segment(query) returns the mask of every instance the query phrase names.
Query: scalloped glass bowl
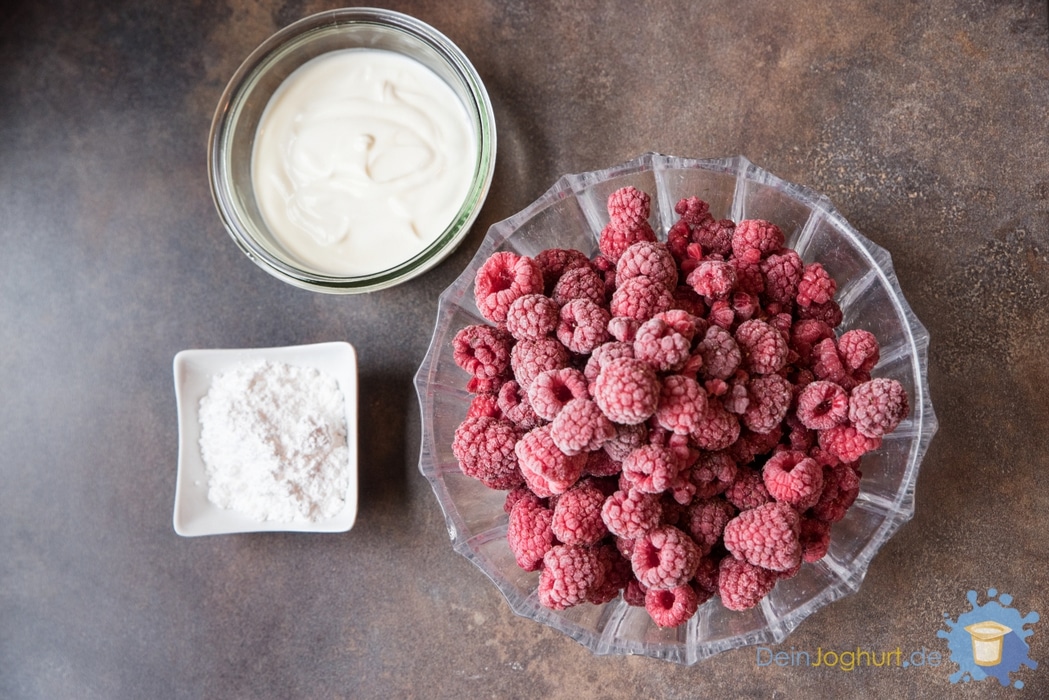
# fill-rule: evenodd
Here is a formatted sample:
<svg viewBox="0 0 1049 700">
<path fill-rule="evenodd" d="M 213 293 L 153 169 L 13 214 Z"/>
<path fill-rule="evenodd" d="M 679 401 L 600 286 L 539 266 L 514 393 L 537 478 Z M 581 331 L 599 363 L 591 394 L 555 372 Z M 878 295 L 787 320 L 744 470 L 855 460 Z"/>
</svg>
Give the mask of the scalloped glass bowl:
<svg viewBox="0 0 1049 700">
<path fill-rule="evenodd" d="M 421 473 L 428 479 L 443 510 L 453 547 L 491 577 L 516 613 L 554 627 L 598 654 L 638 654 L 688 664 L 745 645 L 779 643 L 812 612 L 858 589 L 874 555 L 914 513 L 914 488 L 921 461 L 937 428 L 926 377 L 928 334 L 903 297 L 888 252 L 858 233 L 823 196 L 774 176 L 740 157 L 704 161 L 648 154 L 607 170 L 565 176 L 533 204 L 508 219 L 493 225 L 469 266 L 440 297 L 435 333 L 415 379 L 422 415 Z M 717 598 L 705 603 L 687 624 L 673 629 L 659 629 L 644 610 L 616 600 L 601 606 L 586 604 L 558 612 L 541 606 L 537 597 L 538 573 L 519 570 L 505 538 L 507 517 L 503 510 L 504 492 L 491 490 L 461 473 L 451 448 L 454 431 L 465 416 L 472 397 L 464 388 L 469 377 L 453 361 L 451 342 L 459 328 L 484 321 L 473 301 L 475 271 L 493 253 L 504 249 L 531 256 L 549 247 L 574 247 L 592 256 L 597 251 L 597 236 L 607 221 L 606 199 L 612 191 L 630 184 L 652 195 L 651 223 L 662 240 L 677 218 L 673 205 L 683 197 L 696 196 L 708 202 L 715 218 L 760 218 L 776 222 L 805 261 L 820 261 L 840 284 L 837 298 L 845 316 L 840 331 L 861 327 L 874 333 L 882 345 L 881 360 L 872 374 L 899 380 L 909 393 L 911 413 L 875 452 L 863 456 L 861 493 L 845 518 L 833 526 L 829 553 L 816 564 L 804 564 L 798 575 L 782 582 L 757 607 L 741 612 L 727 611 Z"/>
</svg>

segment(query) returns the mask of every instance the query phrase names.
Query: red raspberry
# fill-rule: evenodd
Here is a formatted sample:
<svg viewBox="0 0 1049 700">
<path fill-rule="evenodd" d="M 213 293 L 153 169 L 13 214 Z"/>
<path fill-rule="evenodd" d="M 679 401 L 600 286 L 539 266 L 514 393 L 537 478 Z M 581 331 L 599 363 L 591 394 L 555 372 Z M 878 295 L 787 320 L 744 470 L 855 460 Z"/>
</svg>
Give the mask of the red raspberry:
<svg viewBox="0 0 1049 700">
<path fill-rule="evenodd" d="M 901 383 L 896 380 L 887 378 L 876 378 L 860 384 L 853 389 L 848 401 L 849 420 L 861 434 L 870 438 L 880 439 L 884 435 L 892 432 L 909 413 L 909 406 L 907 394 Z"/>
<path fill-rule="evenodd" d="M 843 313 L 836 301 L 831 300 L 823 304 L 816 304 L 814 303 L 807 307 L 797 307 L 796 312 L 799 319 L 812 319 L 822 321 L 832 328 L 838 327 L 841 323 L 843 319 Z"/>
<path fill-rule="evenodd" d="M 823 467 L 824 487 L 818 502 L 809 512 L 813 517 L 829 523 L 833 523 L 843 519 L 849 508 L 854 502 L 859 493 L 860 487 L 860 472 L 850 464 L 842 464 L 834 467 L 828 466 Z"/>
<path fill-rule="evenodd" d="M 727 501 L 722 498 L 709 498 L 694 502 L 687 511 L 687 530 L 697 544 L 703 557 L 708 555 L 721 541 L 725 525 L 736 515 L 736 509 Z"/>
<path fill-rule="evenodd" d="M 858 372 L 870 372 L 880 359 L 880 348 L 877 339 L 871 332 L 861 329 L 855 329 L 844 332 L 837 342 L 838 352 L 847 371 L 854 374 Z"/>
<path fill-rule="evenodd" d="M 732 306 L 736 319 L 740 322 L 751 319 L 760 308 L 758 299 L 750 293 L 736 291 L 732 294 L 729 300 Z M 772 325 L 772 318 L 767 321 Z"/>
<path fill-rule="evenodd" d="M 634 357 L 632 343 L 616 341 L 608 341 L 596 347 L 590 355 L 584 368 L 584 375 L 589 382 L 593 382 L 597 377 L 601 369 L 608 361 L 621 357 Z"/>
<path fill-rule="evenodd" d="M 764 286 L 766 300 L 786 306 L 793 304 L 802 275 L 804 264 L 798 254 L 793 249 L 785 249 L 781 252 L 769 255 L 761 264 L 761 271 L 765 278 Z"/>
<path fill-rule="evenodd" d="M 748 405 L 742 416 L 743 424 L 754 433 L 766 434 L 777 428 L 781 423 L 789 410 L 793 394 L 791 384 L 777 373 L 752 379 L 746 384 L 749 400 Z"/>
<path fill-rule="evenodd" d="M 699 549 L 694 541 L 684 532 L 674 526 L 661 526 L 650 530 L 634 544 L 631 559 L 634 574 L 638 581 L 648 589 L 671 589 L 686 583 L 693 577 L 701 557 Z"/>
<path fill-rule="evenodd" d="M 767 461 L 762 469 L 763 481 L 770 495 L 777 501 L 788 504 L 800 511 L 804 511 L 813 506 L 819 501 L 823 487 L 823 469 L 814 459 L 801 452 L 785 450 L 775 454 Z"/>
<path fill-rule="evenodd" d="M 613 459 L 606 450 L 601 449 L 586 453 L 587 461 L 584 470 L 584 474 L 596 477 L 605 477 L 616 476 L 621 473 L 621 462 Z"/>
<path fill-rule="evenodd" d="M 746 412 L 751 402 L 751 398 L 747 388 L 749 376 L 740 369 L 731 382 L 726 384 L 723 391 L 719 384 L 717 391 L 721 392 L 722 404 L 728 412 L 741 416 Z"/>
<path fill-rule="evenodd" d="M 614 262 L 618 261 L 627 248 L 636 243 L 645 241 L 652 242 L 657 241 L 655 233 L 648 221 L 644 220 L 632 225 L 610 221 L 602 230 L 599 236 L 599 249 L 604 256 Z"/>
<path fill-rule="evenodd" d="M 776 328 L 761 320 L 753 319 L 741 323 L 735 333 L 734 337 L 741 350 L 743 367 L 749 372 L 757 374 L 771 374 L 779 371 L 786 365 L 788 357 L 788 346 L 783 336 Z"/>
<path fill-rule="evenodd" d="M 544 291 L 542 274 L 537 264 L 531 258 L 506 251 L 494 253 L 478 270 L 475 277 L 475 300 L 479 311 L 485 319 L 498 325 L 505 323 L 507 312 L 511 303 L 517 298 L 526 294 L 540 293 Z"/>
<path fill-rule="evenodd" d="M 551 338 L 544 338 L 536 341 L 520 341 L 515 344 L 511 352 L 511 366 L 515 379 L 522 388 L 526 390 L 538 374 L 544 371 L 567 367 L 569 362 L 569 352 L 558 340 Z"/>
<path fill-rule="evenodd" d="M 802 561 L 810 563 L 814 563 L 824 557 L 829 549 L 830 539 L 830 523 L 814 518 L 801 518 L 799 539 L 802 551 Z"/>
<path fill-rule="evenodd" d="M 627 425 L 616 424 L 616 435 L 603 445 L 603 449 L 615 462 L 620 462 L 634 449 L 645 443 L 648 438 L 648 431 L 646 425 L 642 424 Z"/>
<path fill-rule="evenodd" d="M 864 453 L 880 448 L 882 437 L 869 437 L 860 432 L 853 425 L 843 424 L 819 432 L 819 446 L 836 457 L 843 462 L 853 462 L 859 459 Z"/>
<path fill-rule="evenodd" d="M 647 277 L 634 277 L 619 285 L 613 293 L 610 305 L 610 312 L 613 317 L 623 317 L 632 318 L 642 322 L 647 320 L 658 313 L 669 310 L 674 302 L 672 292 L 662 284 Z"/>
<path fill-rule="evenodd" d="M 556 336 L 569 351 L 579 354 L 588 354 L 609 338 L 607 326 L 610 319 L 609 312 L 589 299 L 574 299 L 565 303 L 560 309 L 560 318 L 556 331 Z"/>
<path fill-rule="evenodd" d="M 798 513 L 787 504 L 772 502 L 742 512 L 726 524 L 723 535 L 724 546 L 737 558 L 742 559 L 754 565 L 775 571 L 785 571 L 800 563 L 801 551 L 799 536 L 800 519 Z"/>
<path fill-rule="evenodd" d="M 837 290 L 837 286 L 834 280 L 820 263 L 811 263 L 805 267 L 798 288 L 796 302 L 802 307 L 808 307 L 814 304 L 818 305 L 830 302 Z"/>
<path fill-rule="evenodd" d="M 662 505 L 658 495 L 645 493 L 631 489 L 627 491 L 617 491 L 607 498 L 602 507 L 602 519 L 609 531 L 618 537 L 633 540 L 638 539 L 651 529 L 658 526 L 662 517 Z"/>
<path fill-rule="evenodd" d="M 836 344 L 833 338 L 828 338 L 818 342 L 813 346 L 811 356 L 811 368 L 814 376 L 818 379 L 840 384 L 847 381 L 848 375 L 837 349 Z"/>
<path fill-rule="evenodd" d="M 823 379 L 809 383 L 798 393 L 796 415 L 799 420 L 804 427 L 814 430 L 825 430 L 845 422 L 848 416 L 849 406 L 849 399 L 847 393 L 837 384 Z"/>
<path fill-rule="evenodd" d="M 750 464 L 759 457 L 767 456 L 779 446 L 783 435 L 783 429 L 778 424 L 773 430 L 763 434 L 746 429 L 741 430 L 740 438 L 728 449 L 730 453 L 739 464 Z"/>
<path fill-rule="evenodd" d="M 617 284 L 621 284 L 627 280 L 640 276 L 644 276 L 664 284 L 671 291 L 677 286 L 678 274 L 676 261 L 667 248 L 665 244 L 651 241 L 641 241 L 632 245 L 625 250 L 617 262 L 616 267 L 616 278 Z"/>
<path fill-rule="evenodd" d="M 790 338 L 790 348 L 798 354 L 798 364 L 809 367 L 814 346 L 824 339 L 834 339 L 834 331 L 829 325 L 822 321 L 815 319 L 803 319 L 795 322 L 791 329 Z"/>
<path fill-rule="evenodd" d="M 683 584 L 669 589 L 650 589 L 645 593 L 644 606 L 654 623 L 661 628 L 672 628 L 686 623 L 697 611 L 699 604 L 699 598 L 696 592 L 687 582 Z"/>
<path fill-rule="evenodd" d="M 570 455 L 597 450 L 616 435 L 616 427 L 590 398 L 573 398 L 566 403 L 553 420 L 551 424 L 551 436 L 555 444 L 566 454 Z"/>
<path fill-rule="evenodd" d="M 710 555 L 702 557 L 698 566 L 697 571 L 693 579 L 693 584 L 701 598 L 704 602 L 718 592 L 719 565 L 721 556 Z"/>
<path fill-rule="evenodd" d="M 504 501 L 504 510 L 508 515 L 512 510 L 513 506 L 520 500 L 527 498 L 531 498 L 538 499 L 524 483 L 522 483 L 507 491 Z"/>
<path fill-rule="evenodd" d="M 553 517 L 551 525 L 554 536 L 562 543 L 573 545 L 593 545 L 600 541 L 609 532 L 601 517 L 601 511 L 606 495 L 591 481 L 585 480 L 580 482 L 559 496 L 553 510 Z"/>
<path fill-rule="evenodd" d="M 725 451 L 717 452 L 703 452 L 691 467 L 689 477 L 696 486 L 696 497 L 703 499 L 711 498 L 726 491 L 737 478 L 738 468 L 737 462 Z"/>
<path fill-rule="evenodd" d="M 707 330 L 703 340 L 698 346 L 698 351 L 703 359 L 703 370 L 707 375 L 721 379 L 727 379 L 735 373 L 742 361 L 742 354 L 739 346 L 736 341 L 728 331 L 717 325 L 712 325 Z"/>
<path fill-rule="evenodd" d="M 500 387 L 497 400 L 498 405 L 503 417 L 511 421 L 520 429 L 525 432 L 539 425 L 542 421 L 535 412 L 527 398 L 527 393 L 523 391 L 516 380 L 509 380 Z"/>
<path fill-rule="evenodd" d="M 565 405 L 572 400 L 589 397 L 587 382 L 581 371 L 570 367 L 541 372 L 529 386 L 527 392 L 529 402 L 537 415 L 544 420 L 551 421 L 555 419 Z"/>
<path fill-rule="evenodd" d="M 468 476 L 479 480 L 490 488 L 504 490 L 520 484 L 522 480 L 514 450 L 519 434 L 515 426 L 507 420 L 487 417 L 477 417 L 464 420 L 455 431 L 452 446 L 453 453 L 458 460 L 461 471 Z"/>
<path fill-rule="evenodd" d="M 515 340 L 538 340 L 552 334 L 557 327 L 559 316 L 559 308 L 556 302 L 546 296 L 539 294 L 528 294 L 517 298 L 510 306 L 507 312 L 506 323 L 507 330 Z"/>
<path fill-rule="evenodd" d="M 621 342 L 632 343 L 635 337 L 641 322 L 637 319 L 625 317 L 614 317 L 609 320 L 608 328 L 610 335 L 616 340 Z"/>
<path fill-rule="evenodd" d="M 738 258 L 743 257 L 751 251 L 757 251 L 759 257 L 765 257 L 783 248 L 785 241 L 784 235 L 779 227 L 768 221 L 756 219 L 742 220 L 736 225 L 731 244 L 733 254 Z"/>
<path fill-rule="evenodd" d="M 760 472 L 753 469 L 744 467 L 738 469 L 735 479 L 724 492 L 725 498 L 740 511 L 751 509 L 768 503 L 773 500 L 764 483 Z"/>
<path fill-rule="evenodd" d="M 731 262 L 712 260 L 704 260 L 699 262 L 686 278 L 686 282 L 697 294 L 708 302 L 725 299 L 735 290 L 737 283 L 737 273 L 736 266 Z"/>
<path fill-rule="evenodd" d="M 697 318 L 697 320 L 702 321 L 702 330 L 706 329 L 706 322 L 701 319 L 707 312 L 705 304 L 699 295 L 688 284 L 679 284 L 672 292 L 673 300 L 671 310 L 679 310 L 684 311 Z M 697 324 L 697 331 L 701 330 L 699 324 Z"/>
<path fill-rule="evenodd" d="M 677 434 L 687 435 L 696 430 L 705 414 L 707 405 L 707 395 L 702 386 L 694 379 L 680 375 L 671 375 L 664 378 L 655 417 L 660 426 Z"/>
<path fill-rule="evenodd" d="M 609 419 L 616 423 L 629 424 L 642 423 L 655 413 L 660 395 L 660 384 L 655 371 L 648 363 L 633 358 L 621 357 L 612 360 L 605 364 L 591 386 L 594 400 Z"/>
<path fill-rule="evenodd" d="M 644 607 L 647 590 L 633 577 L 631 572 L 631 577 L 627 584 L 623 590 L 623 600 L 629 605 L 635 607 Z"/>
<path fill-rule="evenodd" d="M 457 332 L 453 340 L 453 357 L 456 364 L 476 378 L 495 380 L 500 383 L 507 376 L 510 366 L 510 355 L 512 344 L 512 337 L 506 332 L 484 324 L 476 324 L 464 327 Z"/>
<path fill-rule="evenodd" d="M 591 588 L 586 601 L 597 606 L 614 600 L 633 578 L 630 561 L 619 553 L 614 545 L 605 543 L 594 548 L 604 572 L 603 582 L 599 586 Z"/>
<path fill-rule="evenodd" d="M 765 290 L 765 279 L 762 272 L 761 261 L 756 249 L 752 249 L 746 257 L 734 257 L 729 260 L 734 265 L 737 282 L 737 290 L 755 295 L 763 294 Z"/>
<path fill-rule="evenodd" d="M 731 219 L 716 220 L 709 218 L 703 223 L 695 227 L 693 231 L 692 240 L 701 245 L 703 250 L 709 255 L 728 255 L 731 251 L 736 225 Z"/>
<path fill-rule="evenodd" d="M 607 209 L 611 222 L 628 226 L 635 226 L 649 219 L 651 211 L 651 198 L 649 194 L 633 186 L 625 186 L 612 192 L 607 199 Z"/>
<path fill-rule="evenodd" d="M 778 579 L 777 573 L 735 558 L 731 556 L 721 558 L 718 574 L 718 592 L 725 608 L 735 611 L 747 610 L 757 605 L 774 587 Z"/>
<path fill-rule="evenodd" d="M 574 268 L 564 273 L 555 286 L 551 294 L 553 301 L 562 306 L 575 299 L 587 299 L 600 306 L 604 305 L 606 301 L 606 289 L 605 282 L 600 273 L 591 266 Z"/>
<path fill-rule="evenodd" d="M 719 300 L 712 303 L 708 312 L 707 321 L 712 325 L 716 325 L 727 330 L 731 330 L 735 324 L 735 313 L 729 301 L 725 300 Z"/>
<path fill-rule="evenodd" d="M 690 227 L 694 227 L 706 223 L 712 219 L 708 203 L 694 196 L 680 199 L 675 205 L 674 210 L 680 217 L 680 221 L 686 224 Z"/>
<path fill-rule="evenodd" d="M 537 496 L 546 497 L 563 493 L 573 485 L 581 476 L 587 459 L 584 454 L 569 456 L 558 449 L 551 437 L 549 424 L 531 430 L 518 440 L 515 446 L 515 451 L 520 469 L 526 481 Z"/>
<path fill-rule="evenodd" d="M 570 545 L 556 545 L 547 552 L 543 560 L 543 568 L 539 578 L 538 595 L 540 603 L 546 607 L 555 610 L 563 610 L 586 601 L 589 592 L 601 585 L 605 570 L 593 548 Z"/>
<path fill-rule="evenodd" d="M 540 499 L 530 494 L 515 502 L 510 511 L 507 529 L 507 541 L 519 567 L 526 571 L 534 571 L 540 569 L 544 557 L 554 544 L 554 536 L 552 528 L 553 512 L 542 505 Z"/>
<path fill-rule="evenodd" d="M 470 404 L 467 411 L 467 418 L 482 417 L 502 418 L 503 416 L 498 404 L 497 395 L 489 393 L 475 395 Z"/>
<path fill-rule="evenodd" d="M 660 317 L 656 316 L 641 324 L 637 331 L 633 344 L 634 357 L 649 363 L 658 371 L 666 372 L 680 369 L 690 357 L 690 340 L 681 334 Z"/>
<path fill-rule="evenodd" d="M 657 314 L 652 318 L 661 320 L 691 343 L 701 329 L 705 334 L 706 328 L 706 323 L 703 319 L 696 316 L 683 309 L 674 308 Z"/>
<path fill-rule="evenodd" d="M 687 256 L 687 248 L 692 242 L 692 231 L 690 226 L 682 220 L 678 220 L 668 231 L 666 244 L 668 250 L 673 256 L 679 265 Z"/>
<path fill-rule="evenodd" d="M 544 250 L 536 255 L 534 259 L 542 274 L 544 282 L 544 291 L 548 294 L 552 292 L 557 282 L 563 274 L 572 269 L 583 267 L 589 267 L 590 261 L 584 253 L 574 249 L 553 248 Z"/>
<path fill-rule="evenodd" d="M 708 400 L 706 411 L 696 430 L 692 432 L 690 437 L 700 449 L 708 451 L 717 451 L 727 448 L 738 438 L 740 431 L 740 425 L 736 416 L 726 411 L 719 401 Z"/>
<path fill-rule="evenodd" d="M 681 464 L 675 452 L 667 447 L 651 444 L 636 447 L 622 462 L 622 474 L 637 491 L 656 494 L 666 491 L 673 483 L 677 477 Z"/>
</svg>

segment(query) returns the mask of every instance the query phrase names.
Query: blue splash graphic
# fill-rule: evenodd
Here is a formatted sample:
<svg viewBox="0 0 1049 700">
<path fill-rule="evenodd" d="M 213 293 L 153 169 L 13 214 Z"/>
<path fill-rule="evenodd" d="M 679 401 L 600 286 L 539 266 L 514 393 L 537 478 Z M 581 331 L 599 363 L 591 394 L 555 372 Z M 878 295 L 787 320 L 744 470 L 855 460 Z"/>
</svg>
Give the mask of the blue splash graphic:
<svg viewBox="0 0 1049 700">
<path fill-rule="evenodd" d="M 967 598 L 973 608 L 952 621 L 945 612 L 944 617 L 948 629 L 938 631 L 937 636 L 947 640 L 952 661 L 959 665 L 959 670 L 950 676 L 951 683 L 979 681 L 992 676 L 1003 686 L 1011 685 L 1010 674 L 1019 671 L 1022 665 L 1034 671 L 1039 664 L 1028 657 L 1029 646 L 1025 640 L 1034 632 L 1024 627 L 1039 622 L 1039 614 L 1033 611 L 1024 616 L 1010 606 L 1013 600 L 1010 594 L 999 594 L 994 588 L 987 590 L 989 601 L 979 606 L 977 591 L 968 591 Z M 978 665 L 974 657 L 973 636 L 965 627 L 981 623 L 999 623 L 1010 630 L 1001 637 L 1000 659 L 995 665 Z M 1024 683 L 1018 680 L 1011 684 L 1016 688 L 1023 689 Z"/>
</svg>

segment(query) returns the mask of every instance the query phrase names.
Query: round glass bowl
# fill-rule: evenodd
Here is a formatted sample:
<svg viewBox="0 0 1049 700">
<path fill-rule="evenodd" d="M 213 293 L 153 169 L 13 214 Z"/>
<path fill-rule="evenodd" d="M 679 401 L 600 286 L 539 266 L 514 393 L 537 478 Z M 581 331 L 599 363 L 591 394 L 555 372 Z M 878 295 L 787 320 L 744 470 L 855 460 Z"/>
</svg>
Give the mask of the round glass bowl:
<svg viewBox="0 0 1049 700">
<path fill-rule="evenodd" d="M 216 110 L 209 137 L 208 166 L 212 195 L 221 218 L 230 235 L 251 260 L 271 274 L 293 285 L 316 291 L 332 293 L 358 293 L 389 287 L 421 274 L 441 261 L 460 243 L 475 220 L 486 196 L 495 170 L 496 134 L 492 105 L 482 81 L 468 59 L 449 39 L 429 25 L 409 16 L 383 9 L 354 8 L 328 11 L 306 17 L 282 29 L 261 44 L 241 65 L 227 85 Z M 461 101 L 471 122 L 477 146 L 470 189 L 450 224 L 428 246 L 410 258 L 386 270 L 359 276 L 340 276 L 313 269 L 290 254 L 269 229 L 260 211 L 252 183 L 252 153 L 259 122 L 272 94 L 290 74 L 306 62 L 327 52 L 355 48 L 379 49 L 400 53 L 426 66 L 446 82 Z"/>
<path fill-rule="evenodd" d="M 857 232 L 824 197 L 778 178 L 742 158 L 694 160 L 651 154 L 603 171 L 564 176 L 538 200 L 519 213 L 492 226 L 470 265 L 440 297 L 435 333 L 415 380 L 422 416 L 421 472 L 428 479 L 442 508 L 453 546 L 491 578 L 516 613 L 554 627 L 599 654 L 638 654 L 689 664 L 739 646 L 780 642 L 809 615 L 838 598 L 858 590 L 873 556 L 914 513 L 914 489 L 919 467 L 937 427 L 926 378 L 928 334 L 903 297 L 888 253 Z M 469 376 L 453 360 L 452 340 L 461 327 L 485 321 L 475 306 L 473 289 L 476 270 L 497 250 L 532 256 L 550 247 L 576 248 L 592 256 L 597 252 L 598 235 L 608 220 L 607 195 L 630 184 L 652 195 L 651 223 L 661 240 L 678 217 L 673 207 L 680 199 L 694 195 L 708 202 L 714 218 L 763 218 L 778 224 L 805 262 L 820 261 L 840 285 L 837 298 L 845 316 L 838 332 L 861 327 L 874 333 L 881 343 L 881 360 L 871 374 L 899 380 L 909 394 L 911 413 L 884 441 L 880 449 L 863 456 L 861 492 L 845 518 L 833 525 L 829 553 L 815 564 L 804 564 L 796 577 L 782 580 L 758 606 L 738 613 L 724 608 L 717 597 L 704 604 L 687 624 L 667 630 L 657 627 L 644 609 L 627 605 L 621 598 L 600 606 L 584 604 L 559 612 L 542 607 L 537 598 L 538 573 L 521 571 L 506 541 L 505 494 L 462 474 L 451 448 L 454 432 L 464 418 L 472 397 L 465 388 Z"/>
</svg>

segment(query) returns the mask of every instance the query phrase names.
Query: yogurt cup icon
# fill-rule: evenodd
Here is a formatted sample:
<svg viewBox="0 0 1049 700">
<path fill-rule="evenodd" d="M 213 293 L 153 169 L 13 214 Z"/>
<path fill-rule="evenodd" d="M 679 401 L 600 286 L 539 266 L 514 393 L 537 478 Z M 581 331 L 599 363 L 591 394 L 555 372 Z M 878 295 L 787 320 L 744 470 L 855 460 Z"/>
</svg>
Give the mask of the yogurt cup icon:
<svg viewBox="0 0 1049 700">
<path fill-rule="evenodd" d="M 979 666 L 995 666 L 1001 663 L 1004 636 L 1012 631 L 1012 629 L 995 621 L 989 620 L 972 624 L 964 628 L 970 635 L 972 639 L 973 657 L 975 664 Z"/>
</svg>

